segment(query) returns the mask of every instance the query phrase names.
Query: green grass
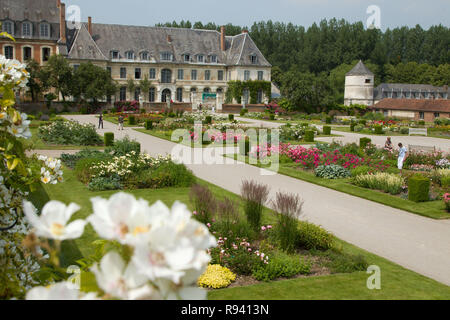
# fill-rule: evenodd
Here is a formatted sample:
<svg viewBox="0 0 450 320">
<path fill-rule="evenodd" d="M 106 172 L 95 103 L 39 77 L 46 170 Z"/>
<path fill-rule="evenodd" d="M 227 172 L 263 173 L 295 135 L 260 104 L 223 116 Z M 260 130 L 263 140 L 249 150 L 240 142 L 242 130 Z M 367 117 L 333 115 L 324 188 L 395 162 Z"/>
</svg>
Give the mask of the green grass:
<svg viewBox="0 0 450 320">
<path fill-rule="evenodd" d="M 114 124 L 118 125 L 118 117 L 112 117 L 104 116 L 103 119 L 105 121 L 107 121 Z M 124 124 L 123 122 L 124 127 L 128 127 L 133 128 L 138 127 L 142 127 L 142 125 L 140 125 L 137 123 L 134 125 L 129 125 L 128 120 L 129 119 L 124 119 Z"/>
<path fill-rule="evenodd" d="M 302 278 L 265 283 L 250 286 L 210 291 L 208 297 L 212 300 L 236 300 L 240 299 L 259 300 L 270 299 L 274 300 L 291 299 L 450 299 L 450 287 L 444 285 L 401 267 L 382 258 L 339 240 L 337 241 L 343 252 L 354 254 L 361 254 L 365 256 L 369 264 L 376 264 L 381 268 L 382 276 L 382 290 L 369 291 L 366 287 L 367 274 L 363 272 L 347 274 L 338 274 L 318 277 Z M 67 203 L 74 202 L 80 205 L 81 210 L 74 215 L 73 219 L 87 218 L 92 212 L 90 198 L 98 196 L 107 198 L 118 191 L 93 192 L 89 191 L 86 186 L 77 180 L 72 170 L 64 169 L 65 182 L 61 184 L 44 186 L 35 196 L 38 208 L 43 205 L 45 199 L 57 200 Z M 170 188 L 166 189 L 146 190 L 136 190 L 130 191 L 135 197 L 144 199 L 152 203 L 159 200 L 170 206 L 177 200 L 186 204 L 192 209 L 189 200 L 189 188 Z M 93 253 L 92 242 L 98 238 L 92 228 L 88 225 L 82 238 L 69 242 L 64 242 L 63 247 L 66 254 L 62 257 L 65 264 L 69 264 L 76 260 Z M 219 200 L 226 196 L 234 200 L 240 200 L 239 196 L 199 179 L 199 183 L 209 186 Z M 263 215 L 263 224 L 274 224 L 274 217 L 269 209 L 265 208 Z M 86 280 L 90 283 L 94 279 Z"/>
<path fill-rule="evenodd" d="M 446 210 L 445 205 L 443 201 L 431 201 L 418 203 L 375 190 L 367 189 L 351 184 L 349 179 L 339 179 L 333 180 L 320 178 L 311 173 L 301 170 L 295 168 L 296 164 L 280 164 L 279 173 L 285 175 L 324 187 L 379 203 L 395 208 L 435 219 L 450 219 L 450 214 Z M 234 159 L 237 160 L 237 155 L 233 155 Z M 248 163 L 248 157 L 246 157 L 246 163 Z M 268 165 L 263 167 L 269 168 Z"/>
</svg>

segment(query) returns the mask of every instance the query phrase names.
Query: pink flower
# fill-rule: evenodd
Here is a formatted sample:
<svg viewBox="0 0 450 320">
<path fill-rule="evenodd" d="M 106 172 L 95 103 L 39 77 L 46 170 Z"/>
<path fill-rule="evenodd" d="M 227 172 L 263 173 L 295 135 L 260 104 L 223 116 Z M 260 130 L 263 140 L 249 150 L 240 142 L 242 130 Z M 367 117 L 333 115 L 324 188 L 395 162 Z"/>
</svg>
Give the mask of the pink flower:
<svg viewBox="0 0 450 320">
<path fill-rule="evenodd" d="M 209 223 L 207 223 L 207 227 L 210 228 L 211 226 L 211 224 Z"/>
<path fill-rule="evenodd" d="M 266 227 L 264 226 L 262 226 L 261 229 L 262 231 L 266 231 Z"/>
</svg>

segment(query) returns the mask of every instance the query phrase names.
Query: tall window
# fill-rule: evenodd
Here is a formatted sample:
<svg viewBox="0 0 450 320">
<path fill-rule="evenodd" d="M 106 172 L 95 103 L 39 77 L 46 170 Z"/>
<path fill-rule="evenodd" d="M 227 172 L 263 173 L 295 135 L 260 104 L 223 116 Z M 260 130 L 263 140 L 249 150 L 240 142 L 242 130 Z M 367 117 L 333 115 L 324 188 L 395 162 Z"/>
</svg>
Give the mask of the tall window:
<svg viewBox="0 0 450 320">
<path fill-rule="evenodd" d="M 42 60 L 45 62 L 49 60 L 50 56 L 50 48 L 43 48 L 42 51 Z"/>
<path fill-rule="evenodd" d="M 126 58 L 129 60 L 134 60 L 135 56 L 133 51 L 129 51 L 127 52 L 126 53 Z"/>
<path fill-rule="evenodd" d="M 135 79 L 141 79 L 141 68 L 135 68 Z"/>
<path fill-rule="evenodd" d="M 25 37 L 30 37 L 32 34 L 32 27 L 31 23 L 27 22 L 24 22 L 22 25 L 22 36 Z"/>
<path fill-rule="evenodd" d="M 204 61 L 204 55 L 198 55 L 197 57 L 197 61 L 200 63 L 203 63 Z"/>
<path fill-rule="evenodd" d="M 181 88 L 177 88 L 176 94 L 176 98 L 178 102 L 182 102 L 183 100 L 183 89 Z"/>
<path fill-rule="evenodd" d="M 197 80 L 197 70 L 192 70 L 191 73 L 191 80 Z"/>
<path fill-rule="evenodd" d="M 40 37 L 43 38 L 49 38 L 50 36 L 50 25 L 47 23 L 44 23 L 40 24 Z"/>
<path fill-rule="evenodd" d="M 184 70 L 182 69 L 178 69 L 178 78 L 176 79 L 180 80 L 183 80 L 184 78 Z"/>
<path fill-rule="evenodd" d="M 32 58 L 32 51 L 31 47 L 24 47 L 23 50 L 23 59 L 24 61 L 31 60 Z"/>
<path fill-rule="evenodd" d="M 170 69 L 163 69 L 161 72 L 161 83 L 171 83 L 172 81 L 172 73 Z"/>
<path fill-rule="evenodd" d="M 224 74 L 223 70 L 219 70 L 218 73 L 218 79 L 219 81 L 223 81 L 223 78 Z"/>
<path fill-rule="evenodd" d="M 262 104 L 263 102 L 263 90 L 259 90 L 258 93 L 257 102 L 258 104 Z"/>
<path fill-rule="evenodd" d="M 425 114 L 424 116 L 424 112 L 419 112 L 419 116 L 420 120 L 424 120 Z"/>
<path fill-rule="evenodd" d="M 434 115 L 435 118 L 439 118 L 440 117 L 440 113 L 435 112 Z"/>
<path fill-rule="evenodd" d="M 149 89 L 149 102 L 155 102 L 155 95 L 156 97 L 155 88 L 153 87 Z"/>
<path fill-rule="evenodd" d="M 264 76 L 264 72 L 262 71 L 258 71 L 258 80 L 263 80 Z"/>
<path fill-rule="evenodd" d="M 156 70 L 155 68 L 151 68 L 149 71 L 149 79 L 156 79 Z"/>
<path fill-rule="evenodd" d="M 244 70 L 244 81 L 248 81 L 250 78 L 250 71 L 246 70 L 245 72 Z"/>
<path fill-rule="evenodd" d="M 206 70 L 205 73 L 205 80 L 210 80 L 210 70 Z"/>
<path fill-rule="evenodd" d="M 5 46 L 4 49 L 4 54 L 7 59 L 14 59 L 14 48 L 11 46 Z"/>
<path fill-rule="evenodd" d="M 249 102 L 250 93 L 248 89 L 244 89 L 243 94 L 244 102 L 246 105 L 250 103 Z"/>
<path fill-rule="evenodd" d="M 5 32 L 9 33 L 9 34 L 13 35 L 14 33 L 13 23 L 10 21 L 6 21 L 2 23 L 2 31 Z"/>
<path fill-rule="evenodd" d="M 183 57 L 184 62 L 190 62 L 190 55 L 188 54 L 184 54 Z"/>
<path fill-rule="evenodd" d="M 119 96 L 120 101 L 126 101 L 127 97 L 126 98 L 127 88 L 125 87 L 121 87 L 120 90 L 120 98 Z"/>
<path fill-rule="evenodd" d="M 121 67 L 120 70 L 120 78 L 122 79 L 126 79 L 127 77 L 127 71 L 125 67 Z"/>
<path fill-rule="evenodd" d="M 217 56 L 216 55 L 212 55 L 210 58 L 210 62 L 213 63 L 217 63 Z"/>
<path fill-rule="evenodd" d="M 111 58 L 114 59 L 119 59 L 119 51 L 111 51 Z"/>
</svg>

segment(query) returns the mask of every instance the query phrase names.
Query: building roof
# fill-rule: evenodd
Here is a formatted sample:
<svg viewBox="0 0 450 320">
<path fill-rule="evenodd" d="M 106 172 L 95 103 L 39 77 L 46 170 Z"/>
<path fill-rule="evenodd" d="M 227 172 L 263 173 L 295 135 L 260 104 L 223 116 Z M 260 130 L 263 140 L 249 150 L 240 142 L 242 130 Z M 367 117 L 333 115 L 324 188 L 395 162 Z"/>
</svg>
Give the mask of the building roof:
<svg viewBox="0 0 450 320">
<path fill-rule="evenodd" d="M 233 37 L 229 36 L 225 37 L 226 50 L 222 51 L 220 45 L 220 32 L 213 30 L 203 30 L 176 28 L 134 26 L 107 24 L 92 24 L 92 36 L 87 32 L 87 26 L 83 25 L 75 34 L 68 35 L 69 59 L 91 59 L 92 52 L 75 50 L 75 48 L 89 48 L 93 41 L 106 60 L 110 59 L 112 51 L 118 51 L 123 59 L 126 52 L 133 51 L 137 58 L 141 52 L 148 52 L 153 62 L 162 62 L 160 54 L 164 52 L 173 53 L 173 63 L 184 63 L 183 55 L 188 53 L 191 57 L 202 54 L 206 57 L 210 55 L 217 55 L 217 64 L 236 65 L 251 65 L 251 55 L 257 55 L 257 66 L 271 67 L 270 63 L 264 57 L 248 34 L 241 34 Z"/>
<path fill-rule="evenodd" d="M 432 85 L 422 84 L 410 84 L 388 83 L 383 83 L 374 89 L 374 100 L 380 100 L 384 98 L 383 95 L 384 92 L 389 93 L 389 92 L 404 93 L 437 93 L 442 94 L 447 93 L 450 97 L 450 90 L 448 86 L 441 87 L 437 87 Z"/>
<path fill-rule="evenodd" d="M 425 112 L 439 112 L 450 113 L 450 100 L 446 99 L 437 99 L 433 100 L 429 99 L 383 99 L 372 107 L 374 109 L 397 110 Z"/>
<path fill-rule="evenodd" d="M 29 21 L 36 22 L 45 21 L 51 23 L 59 23 L 59 9 L 57 6 L 57 0 L 1 0 L 0 15 L 0 20 L 8 19 L 15 21 L 23 21 L 27 20 Z"/>
<path fill-rule="evenodd" d="M 346 76 L 366 76 L 364 75 L 374 76 L 374 74 L 366 67 L 362 61 L 363 60 L 360 60 L 353 69 L 346 74 Z"/>
</svg>

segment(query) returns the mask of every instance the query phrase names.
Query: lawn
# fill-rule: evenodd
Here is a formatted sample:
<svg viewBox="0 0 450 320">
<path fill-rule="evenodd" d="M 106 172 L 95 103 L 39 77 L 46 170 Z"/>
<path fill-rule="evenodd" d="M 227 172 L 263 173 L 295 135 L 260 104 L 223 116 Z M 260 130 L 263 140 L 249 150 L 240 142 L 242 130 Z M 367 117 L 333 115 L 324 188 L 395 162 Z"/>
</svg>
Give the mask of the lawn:
<svg viewBox="0 0 450 320">
<path fill-rule="evenodd" d="M 366 281 L 369 275 L 363 272 L 347 274 L 338 274 L 316 277 L 291 279 L 240 287 L 210 291 L 208 297 L 212 300 L 230 300 L 245 299 L 249 300 L 282 299 L 450 299 L 450 287 L 444 285 L 401 267 L 384 259 L 339 240 L 337 241 L 343 252 L 364 255 L 370 265 L 376 264 L 381 268 L 382 276 L 382 289 L 371 291 L 366 288 Z M 38 207 L 48 199 L 57 200 L 67 203 L 74 202 L 80 205 L 82 209 L 74 215 L 73 219 L 85 218 L 91 214 L 90 198 L 98 196 L 107 198 L 116 191 L 92 192 L 76 179 L 72 170 L 66 169 L 64 173 L 65 182 L 61 184 L 46 186 L 33 196 Z M 160 200 L 170 206 L 177 200 L 189 205 L 189 188 L 171 188 L 169 189 L 145 190 L 134 190 L 130 192 L 134 195 L 145 199 L 151 203 Z M 93 253 L 92 241 L 96 240 L 96 234 L 89 225 L 83 237 L 73 242 L 65 242 L 64 247 L 66 252 L 71 251 L 62 258 L 66 265 L 78 259 Z M 238 196 L 204 181 L 198 182 L 208 185 L 218 198 L 228 197 L 237 200 Z M 263 223 L 273 223 L 274 220 L 270 210 L 266 208 L 264 212 Z"/>
</svg>

